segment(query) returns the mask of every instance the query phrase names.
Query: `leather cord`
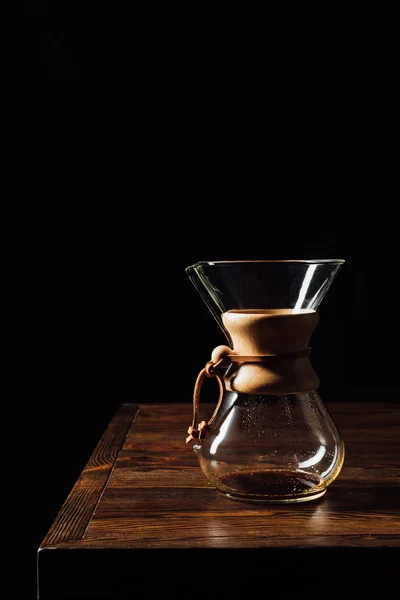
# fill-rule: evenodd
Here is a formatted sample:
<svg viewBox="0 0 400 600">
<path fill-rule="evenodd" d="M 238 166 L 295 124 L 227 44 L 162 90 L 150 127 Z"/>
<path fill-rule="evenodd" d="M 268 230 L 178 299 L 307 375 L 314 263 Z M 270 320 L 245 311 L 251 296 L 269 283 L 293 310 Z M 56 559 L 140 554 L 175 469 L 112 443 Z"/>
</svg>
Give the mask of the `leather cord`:
<svg viewBox="0 0 400 600">
<path fill-rule="evenodd" d="M 253 356 L 246 356 L 231 354 L 223 356 L 231 362 L 238 363 L 251 363 L 268 362 L 281 359 L 284 360 L 309 356 L 311 352 L 311 348 L 307 348 L 307 349 L 296 351 L 280 353 L 280 354 L 257 355 Z"/>
<path fill-rule="evenodd" d="M 209 361 L 206 365 L 200 372 L 196 380 L 193 396 L 193 417 L 191 426 L 188 429 L 188 436 L 186 439 L 186 444 L 195 439 L 202 440 L 205 436 L 207 428 L 212 425 L 216 418 L 222 402 L 225 390 L 224 376 L 219 370 L 228 368 L 231 363 L 253 363 L 268 362 L 281 359 L 285 360 L 293 358 L 304 357 L 310 355 L 311 349 L 308 348 L 303 350 L 278 354 L 259 355 L 251 356 L 242 356 L 234 354 L 224 354 L 218 362 Z M 219 396 L 216 407 L 211 417 L 208 421 L 202 421 L 198 424 L 198 416 L 200 397 L 202 387 L 205 377 L 216 378 L 219 385 Z"/>
<path fill-rule="evenodd" d="M 205 435 L 206 428 L 212 424 L 217 415 L 223 399 L 225 388 L 223 376 L 217 370 L 217 366 L 221 361 L 215 364 L 210 360 L 200 372 L 197 378 L 195 385 L 193 397 L 193 417 L 192 424 L 188 429 L 188 436 L 185 443 L 189 443 L 192 439 L 202 439 Z M 219 385 L 219 398 L 215 409 L 211 417 L 208 422 L 202 421 L 197 425 L 200 395 L 203 382 L 205 377 L 216 377 Z"/>
</svg>

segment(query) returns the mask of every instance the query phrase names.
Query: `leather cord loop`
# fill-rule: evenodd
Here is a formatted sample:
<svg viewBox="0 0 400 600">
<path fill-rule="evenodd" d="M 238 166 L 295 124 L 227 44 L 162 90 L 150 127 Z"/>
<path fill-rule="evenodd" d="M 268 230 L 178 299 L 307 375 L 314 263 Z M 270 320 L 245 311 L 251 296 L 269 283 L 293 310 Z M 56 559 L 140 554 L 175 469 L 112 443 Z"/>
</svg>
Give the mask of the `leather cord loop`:
<svg viewBox="0 0 400 600">
<path fill-rule="evenodd" d="M 213 362 L 209 361 L 206 365 L 200 372 L 197 378 L 195 385 L 193 397 L 193 417 L 192 424 L 188 429 L 188 436 L 185 443 L 189 443 L 192 439 L 202 439 L 205 435 L 207 427 L 211 425 L 215 419 L 217 415 L 222 402 L 225 389 L 223 375 L 217 372 L 216 367 Z M 199 402 L 202 385 L 205 377 L 213 378 L 214 376 L 217 380 L 219 385 L 219 398 L 215 409 L 211 417 L 208 422 L 202 421 L 197 425 L 198 418 Z"/>
<path fill-rule="evenodd" d="M 231 363 L 254 363 L 267 362 L 277 360 L 285 360 L 309 356 L 312 349 L 308 348 L 303 350 L 283 353 L 279 354 L 275 354 L 248 356 L 242 356 L 234 354 L 225 354 L 215 363 L 212 361 L 207 362 L 204 368 L 200 371 L 195 384 L 193 396 L 193 417 L 191 426 L 188 429 L 188 436 L 186 439 L 186 444 L 195 438 L 200 440 L 204 438 L 208 427 L 211 426 L 216 418 L 222 402 L 225 390 L 224 378 L 221 370 L 229 367 Z M 198 417 L 200 397 L 202 387 L 205 377 L 211 378 L 215 377 L 219 385 L 219 396 L 216 407 L 211 417 L 208 421 L 202 421 L 198 424 Z"/>
</svg>

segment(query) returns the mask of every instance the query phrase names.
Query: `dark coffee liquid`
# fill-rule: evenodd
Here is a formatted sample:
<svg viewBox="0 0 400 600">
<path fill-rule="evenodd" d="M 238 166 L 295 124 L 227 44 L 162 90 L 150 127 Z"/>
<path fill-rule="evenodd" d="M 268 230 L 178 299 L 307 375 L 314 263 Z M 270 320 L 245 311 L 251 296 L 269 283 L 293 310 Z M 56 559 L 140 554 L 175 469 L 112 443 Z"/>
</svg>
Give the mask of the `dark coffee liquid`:
<svg viewBox="0 0 400 600">
<path fill-rule="evenodd" d="M 282 498 L 291 498 L 311 494 L 313 493 L 315 487 L 321 484 L 322 482 L 319 476 L 311 474 L 298 472 L 274 471 L 251 471 L 235 473 L 223 477 L 219 480 L 217 488 L 221 493 L 240 498 L 253 498 L 255 499 L 264 497 L 273 499 L 273 497 Z M 320 492 L 320 488 L 314 492 Z"/>
</svg>

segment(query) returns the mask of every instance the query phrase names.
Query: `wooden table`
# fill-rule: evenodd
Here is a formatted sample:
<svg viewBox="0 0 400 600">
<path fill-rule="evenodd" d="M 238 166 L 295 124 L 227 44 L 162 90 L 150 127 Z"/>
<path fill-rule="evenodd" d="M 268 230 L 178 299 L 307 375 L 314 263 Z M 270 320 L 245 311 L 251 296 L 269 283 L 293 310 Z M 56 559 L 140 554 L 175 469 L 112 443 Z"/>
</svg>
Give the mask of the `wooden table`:
<svg viewBox="0 0 400 600">
<path fill-rule="evenodd" d="M 252 505 L 224 499 L 206 481 L 191 446 L 185 444 L 186 429 L 191 420 L 191 404 L 121 405 L 41 545 L 38 558 L 40 600 L 72 598 L 164 598 L 168 592 L 174 598 L 237 598 L 244 597 L 299 598 L 322 594 L 326 598 L 394 598 L 398 592 L 398 573 L 400 565 L 400 404 L 330 404 L 329 409 L 345 440 L 346 456 L 342 472 L 321 500 L 293 505 Z"/>
</svg>

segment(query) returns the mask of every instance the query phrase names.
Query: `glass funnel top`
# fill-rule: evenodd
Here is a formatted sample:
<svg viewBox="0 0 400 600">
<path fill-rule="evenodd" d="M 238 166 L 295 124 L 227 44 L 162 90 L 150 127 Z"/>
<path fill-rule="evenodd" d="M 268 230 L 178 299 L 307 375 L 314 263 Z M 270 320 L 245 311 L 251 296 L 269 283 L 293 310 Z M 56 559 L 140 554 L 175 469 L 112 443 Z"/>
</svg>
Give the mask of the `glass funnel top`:
<svg viewBox="0 0 400 600">
<path fill-rule="evenodd" d="M 303 309 L 316 310 L 324 297 L 343 263 L 344 259 L 314 259 L 312 260 L 277 260 L 197 262 L 185 269 L 193 284 L 216 319 L 223 331 L 226 331 L 221 320 L 221 314 L 229 310 L 258 309 L 290 309 L 296 312 Z"/>
</svg>

